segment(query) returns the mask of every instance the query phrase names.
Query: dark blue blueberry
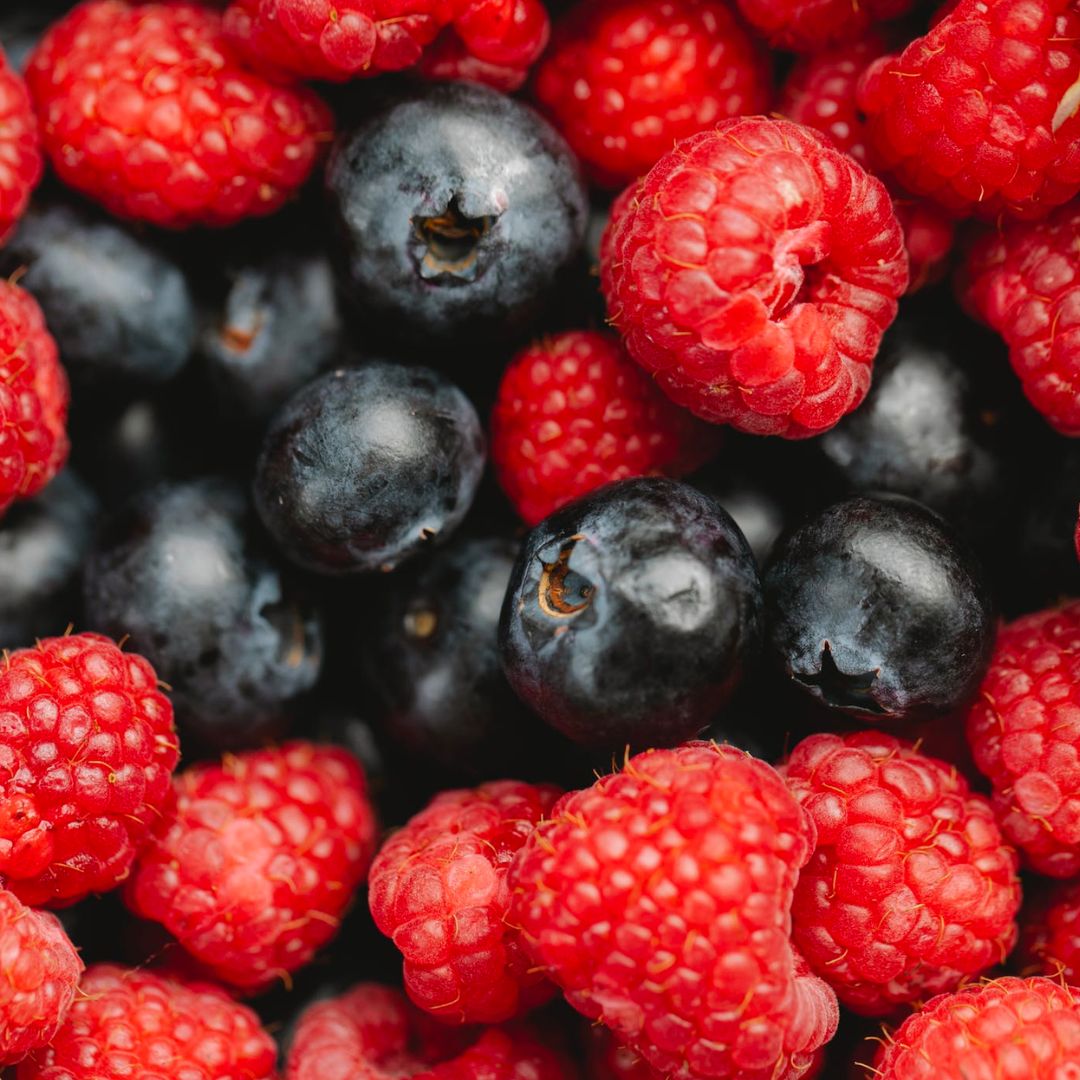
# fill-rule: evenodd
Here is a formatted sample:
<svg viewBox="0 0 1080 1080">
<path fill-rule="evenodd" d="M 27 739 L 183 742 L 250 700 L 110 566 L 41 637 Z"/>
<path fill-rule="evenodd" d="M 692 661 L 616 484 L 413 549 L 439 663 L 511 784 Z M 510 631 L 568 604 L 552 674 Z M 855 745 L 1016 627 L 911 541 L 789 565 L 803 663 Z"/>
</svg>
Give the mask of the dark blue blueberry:
<svg viewBox="0 0 1080 1080">
<path fill-rule="evenodd" d="M 778 542 L 765 576 L 768 659 L 798 687 L 831 708 L 877 719 L 901 720 L 945 715 L 969 702 L 986 670 L 994 638 L 994 610 L 979 563 L 942 518 L 913 500 L 898 496 L 857 496 L 828 507 Z"/>
<path fill-rule="evenodd" d="M 5 648 L 29 647 L 37 637 L 62 635 L 69 624 L 83 630 L 79 584 L 82 564 L 93 545 L 99 510 L 96 498 L 73 473 L 65 469 L 33 500 L 14 504 L 0 523 L 0 643 Z"/>
<path fill-rule="evenodd" d="M 322 633 L 320 619 L 258 548 L 256 526 L 241 489 L 221 480 L 204 480 L 164 486 L 145 493 L 113 521 L 87 565 L 83 587 L 89 626 L 116 637 L 129 636 L 132 649 L 146 656 L 170 687 L 181 730 L 214 747 L 239 746 L 259 740 L 283 725 L 290 701 L 316 684 L 322 663 Z"/>
<path fill-rule="evenodd" d="M 474 498 L 485 465 L 484 435 L 474 407 L 461 391 L 437 372 L 377 361 L 358 368 L 338 370 L 316 379 L 293 397 L 270 425 L 257 463 L 254 490 L 259 515 L 282 550 L 296 563 L 313 571 L 333 574 L 392 570 L 403 561 L 446 539 L 463 519 Z"/>
<path fill-rule="evenodd" d="M 504 338 L 520 332 L 544 309 L 560 276 L 578 257 L 588 217 L 587 195 L 574 158 L 562 138 L 528 106 L 487 88 L 461 83 L 406 87 L 338 138 L 327 169 L 327 185 L 344 286 L 351 303 L 364 312 L 371 331 L 442 346 L 450 339 L 475 345 L 477 338 Z"/>
<path fill-rule="evenodd" d="M 541 523 L 528 535 L 516 564 L 503 611 L 500 638 L 504 670 L 515 691 L 548 723 L 576 741 L 613 749 L 675 744 L 703 730 L 726 703 L 758 649 L 761 619 L 761 586 L 749 545 L 729 515 L 713 500 L 687 485 L 652 477 L 610 485 L 569 505 Z"/>
</svg>

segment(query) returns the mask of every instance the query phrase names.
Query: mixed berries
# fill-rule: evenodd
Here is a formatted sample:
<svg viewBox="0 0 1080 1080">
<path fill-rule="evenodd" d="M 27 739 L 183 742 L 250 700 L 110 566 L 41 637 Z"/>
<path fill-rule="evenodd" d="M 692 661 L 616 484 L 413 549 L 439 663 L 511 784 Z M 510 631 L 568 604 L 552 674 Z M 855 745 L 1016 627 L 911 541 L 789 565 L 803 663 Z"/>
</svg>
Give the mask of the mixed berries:
<svg viewBox="0 0 1080 1080">
<path fill-rule="evenodd" d="M 60 0 L 5 0 L 0 22 L 0 1073 L 16 1080 L 1072 1080 L 1080 1078 L 1080 444 L 1080 113 L 1080 0 Z"/>
</svg>

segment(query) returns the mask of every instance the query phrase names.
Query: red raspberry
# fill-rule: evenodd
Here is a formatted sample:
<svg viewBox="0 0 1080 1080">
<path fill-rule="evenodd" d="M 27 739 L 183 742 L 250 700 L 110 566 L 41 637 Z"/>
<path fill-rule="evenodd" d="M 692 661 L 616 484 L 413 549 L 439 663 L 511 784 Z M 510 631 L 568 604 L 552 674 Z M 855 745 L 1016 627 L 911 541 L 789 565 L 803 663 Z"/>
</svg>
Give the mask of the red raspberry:
<svg viewBox="0 0 1080 1080">
<path fill-rule="evenodd" d="M 74 1000 L 83 965 L 59 921 L 52 915 L 27 908 L 11 893 L 0 889 L 0 1067 L 18 1062 L 31 1051 L 54 1040 Z"/>
<path fill-rule="evenodd" d="M 367 870 L 374 848 L 375 821 L 361 768 L 345 750 L 294 741 L 282 747 L 227 756 L 221 764 L 198 764 L 176 778 L 176 808 L 159 824 L 126 889 L 126 901 L 137 915 L 162 923 L 196 959 L 221 980 L 246 990 L 258 990 L 308 963 L 318 948 L 330 939 Z"/>
<path fill-rule="evenodd" d="M 994 219 L 1003 213 L 1026 218 L 1043 217 L 1054 207 L 1070 200 L 1080 189 L 1080 15 L 1072 0 L 963 0 L 926 35 L 913 41 L 899 57 L 885 57 L 869 67 L 859 87 L 859 102 L 868 118 L 868 140 L 879 164 L 890 171 L 913 194 L 931 197 L 953 214 Z"/>
<path fill-rule="evenodd" d="M 50 1046 L 31 1055 L 16 1069 L 15 1080 L 150 1080 L 274 1080 L 277 1048 L 253 1011 L 231 999 L 220 988 L 199 984 L 186 985 L 147 970 L 132 970 L 110 965 L 98 965 L 88 970 L 81 983 L 80 994 L 60 1032 Z"/>
<path fill-rule="evenodd" d="M 581 159 L 594 181 L 606 187 L 623 187 L 649 170 L 676 142 L 729 118 L 766 111 L 771 95 L 769 62 L 730 7 L 718 0 L 595 0 L 573 8 L 557 27 L 554 44 L 538 68 L 535 84 L 536 98 Z"/>
<path fill-rule="evenodd" d="M 671 750 L 648 751 L 628 759 L 622 772 L 601 778 L 591 788 L 565 796 L 523 846 L 510 872 L 515 896 L 510 921 L 520 926 L 527 946 L 577 1010 L 611 1028 L 618 1038 L 655 1068 L 685 1080 L 767 1080 L 805 1076 L 816 1050 L 832 1038 L 838 1018 L 835 997 L 827 985 L 808 973 L 789 942 L 791 893 L 812 846 L 813 827 L 772 767 L 730 747 L 697 742 Z"/>
<path fill-rule="evenodd" d="M 369 901 L 375 924 L 403 952 L 405 988 L 413 1002 L 444 1020 L 457 1023 L 494 1023 L 504 1021 L 549 998 L 553 990 L 541 972 L 534 971 L 516 932 L 504 922 L 510 902 L 507 870 L 512 858 L 561 794 L 556 788 L 501 780 L 474 789 L 443 792 L 388 840 L 371 867 Z"/>
<path fill-rule="evenodd" d="M 243 68 L 223 32 L 220 15 L 197 4 L 180 2 L 130 4 L 125 0 L 87 0 L 52 26 L 31 56 L 26 77 L 40 118 L 44 148 L 63 182 L 98 200 L 113 213 L 174 229 L 195 224 L 222 226 L 277 210 L 306 181 L 333 126 L 330 112 L 309 90 L 275 85 Z"/>
<path fill-rule="evenodd" d="M 1019 950 L 1019 967 L 1025 974 L 1039 974 L 1061 979 L 1071 985 L 1080 985 L 1080 882 L 1062 882 L 1027 897 L 1022 918 Z"/>
<path fill-rule="evenodd" d="M 529 74 L 529 67 L 494 64 L 480 60 L 470 52 L 457 34 L 451 28 L 442 32 L 432 45 L 425 50 L 415 70 L 425 79 L 437 81 L 463 81 L 483 84 L 506 93 L 512 93 L 522 87 Z"/>
<path fill-rule="evenodd" d="M 952 768 L 886 735 L 870 731 L 847 735 L 812 734 L 795 748 L 783 772 L 794 795 L 817 825 L 817 847 L 798 880 L 793 908 L 794 942 L 814 971 L 832 986 L 841 1002 L 862 1015 L 888 1015 L 897 1008 L 954 988 L 963 980 L 1002 962 L 1017 940 L 1015 917 L 1021 902 L 1016 853 L 1002 841 L 989 801 L 969 791 L 966 781 Z"/>
<path fill-rule="evenodd" d="M 994 804 L 1005 836 L 1020 849 L 1034 870 L 1058 879 L 1080 875 L 1080 600 L 1023 617 L 1000 630 L 991 664 L 968 718 L 968 737 L 977 766 L 992 782 Z"/>
<path fill-rule="evenodd" d="M 877 23 L 902 17 L 915 6 L 915 0 L 780 0 L 738 0 L 739 7 L 747 20 L 766 37 L 773 46 L 798 52 L 816 52 L 834 43 L 855 40 Z"/>
<path fill-rule="evenodd" d="M 609 1029 L 591 1024 L 585 1036 L 587 1042 L 588 1062 L 587 1077 L 591 1080 L 664 1080 L 664 1074 L 654 1069 L 635 1052 L 620 1044 Z"/>
<path fill-rule="evenodd" d="M 669 396 L 706 419 L 752 433 L 804 437 L 828 429 L 860 403 L 869 385 L 873 358 L 909 279 L 902 235 L 884 186 L 816 132 L 788 121 L 750 118 L 729 121 L 684 141 L 616 203 L 601 251 L 602 280 L 611 320 L 623 334 L 630 354 L 656 377 Z"/>
<path fill-rule="evenodd" d="M 683 476 L 711 459 L 719 446 L 719 432 L 669 401 L 650 379 L 626 354 L 618 339 L 606 333 L 571 331 L 538 341 L 521 351 L 504 371 L 492 417 L 492 457 L 500 483 L 522 518 L 532 526 L 566 503 L 612 481 L 648 475 Z"/>
<path fill-rule="evenodd" d="M 0 281 L 0 514 L 17 499 L 34 496 L 46 486 L 65 464 L 70 449 L 66 428 L 70 395 L 67 377 L 59 362 L 56 342 L 47 329 L 41 308 L 30 294 L 7 281 Z"/>
<path fill-rule="evenodd" d="M 40 180 L 43 170 L 37 120 L 25 85 L 21 77 L 9 66 L 2 48 L 0 48 L 0 244 L 8 238 L 28 205 L 32 191 Z"/>
<path fill-rule="evenodd" d="M 1080 999 L 1075 991 L 1045 978 L 1022 979 L 1006 977 L 936 997 L 921 1011 L 913 1014 L 881 1045 L 873 1073 L 875 1080 L 1032 1080 L 1071 1080 L 1080 1071 Z"/>
<path fill-rule="evenodd" d="M 1016 222 L 977 233 L 965 256 L 958 282 L 961 300 L 968 309 L 998 332 L 1008 346 L 1010 361 L 1029 400 L 1054 428 L 1066 435 L 1080 436 L 1080 255 L 1075 241 L 1080 224 L 1080 207 L 1072 203 L 1039 222 Z"/>
<path fill-rule="evenodd" d="M 109 891 L 127 876 L 137 851 L 171 799 L 170 778 L 179 757 L 171 705 L 157 687 L 155 672 L 143 657 L 123 652 L 109 638 L 89 633 L 41 640 L 36 647 L 8 654 L 0 665 L 0 878 L 25 904 L 66 906 L 92 893 Z"/>
</svg>

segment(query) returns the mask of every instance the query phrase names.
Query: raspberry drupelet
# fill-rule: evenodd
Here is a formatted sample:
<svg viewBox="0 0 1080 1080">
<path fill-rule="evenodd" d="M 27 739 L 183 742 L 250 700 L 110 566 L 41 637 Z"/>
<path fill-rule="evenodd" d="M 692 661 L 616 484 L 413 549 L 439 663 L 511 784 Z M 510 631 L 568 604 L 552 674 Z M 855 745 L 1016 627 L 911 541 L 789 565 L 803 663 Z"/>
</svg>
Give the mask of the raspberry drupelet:
<svg viewBox="0 0 1080 1080">
<path fill-rule="evenodd" d="M 755 118 L 734 119 L 684 141 L 619 198 L 603 240 L 601 258 L 602 283 L 610 317 L 635 360 L 651 372 L 670 397 L 708 421 L 728 423 L 744 432 L 801 438 L 829 429 L 861 402 L 869 386 L 873 359 L 909 279 L 901 229 L 885 186 L 817 132 L 789 121 Z"/>
<path fill-rule="evenodd" d="M 23 79 L 9 65 L 0 46 L 0 244 L 8 239 L 29 203 L 30 196 L 40 179 L 43 169 L 37 120 Z"/>
<path fill-rule="evenodd" d="M 776 0 L 738 0 L 738 6 L 745 17 L 775 47 L 800 52 L 814 53 L 835 43 L 854 40 L 878 23 L 902 17 L 915 6 L 914 0 Z"/>
<path fill-rule="evenodd" d="M 1080 882 L 1057 882 L 1032 890 L 1025 898 L 1025 906 L 1021 916 L 1021 930 L 1015 969 L 1026 975 L 1043 975 L 1062 980 L 1072 986 L 1080 984 Z"/>
<path fill-rule="evenodd" d="M 886 735 L 870 731 L 845 736 L 824 734 L 810 736 L 798 745 L 781 771 L 796 798 L 816 824 L 817 840 L 813 856 L 799 876 L 793 907 L 793 942 L 816 973 L 832 986 L 841 1002 L 861 1015 L 884 1015 L 948 989 L 1004 960 L 1017 940 L 1015 917 L 1021 901 L 1016 852 L 1003 841 L 988 800 L 972 792 L 954 769 Z"/>
<path fill-rule="evenodd" d="M 368 868 L 374 848 L 375 820 L 361 767 L 345 750 L 298 741 L 275 748 L 226 756 L 221 764 L 197 764 L 176 778 L 176 807 L 159 823 L 126 888 L 125 901 L 137 915 L 163 924 L 193 957 L 222 981 L 248 992 L 263 989 L 309 962 L 317 949 L 329 941 Z"/>
<path fill-rule="evenodd" d="M 512 858 L 561 794 L 556 788 L 501 780 L 474 789 L 443 792 L 388 840 L 372 865 L 368 899 L 375 923 L 403 952 L 405 988 L 414 1003 L 448 1023 L 495 1023 L 508 1020 L 549 998 L 555 989 L 532 964 L 515 930 L 505 921 L 511 897 L 506 873 Z"/>
<path fill-rule="evenodd" d="M 100 202 L 113 213 L 170 228 L 198 225 L 223 226 L 278 210 L 307 180 L 332 129 L 331 112 L 307 89 L 274 84 L 244 67 L 224 33 L 220 14 L 201 5 L 174 0 L 131 5 L 125 0 L 88 0 L 54 23 L 28 60 L 27 79 L 40 122 L 43 147 L 62 182 Z"/>
<path fill-rule="evenodd" d="M 631 360 L 615 335 L 588 331 L 570 331 L 539 340 L 521 351 L 508 365 L 502 377 L 492 417 L 492 458 L 501 486 L 526 524 L 534 525 L 565 504 L 609 482 L 638 476 L 663 475 L 678 478 L 705 464 L 719 448 L 720 432 L 670 401 L 643 370 Z"/>
<path fill-rule="evenodd" d="M 641 177 L 678 141 L 728 118 L 767 111 L 771 97 L 770 70 L 765 54 L 724 0 L 600 0 L 575 6 L 556 26 L 553 43 L 535 72 L 535 97 L 585 165 L 592 179 L 601 186 L 619 188 Z"/>
<path fill-rule="evenodd" d="M 795 883 L 812 847 L 813 826 L 773 768 L 735 749 L 704 743 L 689 743 L 675 749 L 648 751 L 629 758 L 622 770 L 560 800 L 521 849 L 510 873 L 515 896 L 509 921 L 518 926 L 537 964 L 561 987 L 573 1008 L 611 1028 L 618 1039 L 657 1070 L 687 1080 L 801 1078 L 814 1066 L 816 1053 L 834 1034 L 839 1013 L 833 991 L 809 971 L 790 943 L 790 906 Z"/>
<path fill-rule="evenodd" d="M 126 878 L 151 826 L 166 812 L 171 798 L 170 778 L 179 758 L 171 704 L 158 688 L 156 675 L 148 662 L 100 635 L 87 633 L 41 640 L 36 647 L 15 651 L 0 661 L 0 880 L 26 904 L 65 906 L 94 893 L 109 891 Z"/>
</svg>

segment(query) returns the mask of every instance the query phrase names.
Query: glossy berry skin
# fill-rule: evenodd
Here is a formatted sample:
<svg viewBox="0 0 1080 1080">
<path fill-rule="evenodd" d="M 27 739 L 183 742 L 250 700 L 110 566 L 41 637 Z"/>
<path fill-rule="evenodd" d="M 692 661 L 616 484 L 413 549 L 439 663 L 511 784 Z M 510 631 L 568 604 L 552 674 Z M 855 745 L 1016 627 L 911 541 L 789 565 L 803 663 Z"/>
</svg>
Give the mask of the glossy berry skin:
<svg viewBox="0 0 1080 1080">
<path fill-rule="evenodd" d="M 171 798 L 170 779 L 179 757 L 170 702 L 158 689 L 154 670 L 142 656 L 122 652 L 114 642 L 100 635 L 86 633 L 42 640 L 37 646 L 9 653 L 0 669 L 0 872 L 6 888 L 28 905 L 66 906 L 93 893 L 109 891 L 126 878 L 152 824 L 167 810 Z"/>
<path fill-rule="evenodd" d="M 562 793 L 557 788 L 498 780 L 473 789 L 443 792 L 388 839 L 372 865 L 368 899 L 376 925 L 404 954 L 404 984 L 412 1002 L 448 1023 L 501 1023 L 548 999 L 554 989 L 534 967 L 515 930 L 506 922 L 511 898 L 506 872 L 515 854 Z"/>
<path fill-rule="evenodd" d="M 26 209 L 32 192 L 41 178 L 43 167 L 37 121 L 25 83 L 14 67 L 10 65 L 2 47 L 0 47 L 0 243 L 6 241 Z"/>
<path fill-rule="evenodd" d="M 859 87 L 859 105 L 868 118 L 867 135 L 874 160 L 912 194 L 930 197 L 957 217 L 976 216 L 995 222 L 1001 215 L 1037 219 L 1080 191 L 1080 124 L 1074 86 L 1080 73 L 1080 15 L 1067 0 L 989 0 L 960 0 L 923 37 L 917 38 L 898 56 L 882 58 L 868 70 Z"/>
<path fill-rule="evenodd" d="M 317 949 L 331 939 L 353 894 L 366 875 L 374 849 L 376 824 L 361 766 L 343 749 L 297 741 L 276 748 L 226 756 L 221 763 L 195 764 L 176 779 L 176 807 L 160 821 L 125 891 L 125 901 L 138 916 L 162 923 L 195 959 L 228 985 L 251 991 L 262 989 L 309 962 Z"/>
<path fill-rule="evenodd" d="M 375 361 L 358 368 L 337 370 L 314 380 L 292 397 L 269 425 L 256 466 L 253 495 L 260 517 L 281 550 L 298 565 L 321 574 L 338 574 L 387 571 L 446 538 L 459 525 L 472 503 L 485 463 L 485 439 L 474 407 L 458 388 L 433 370 Z"/>
<path fill-rule="evenodd" d="M 551 290 L 576 257 L 584 235 L 587 212 L 586 194 L 574 157 L 560 135 L 527 106 L 486 88 L 454 83 L 404 88 L 339 137 L 327 167 L 327 190 L 345 295 L 373 329 L 429 347 L 431 339 L 469 341 L 517 335 L 543 310 Z"/>
<path fill-rule="evenodd" d="M 999 1077 L 1003 1080 L 1061 1080 L 1075 1073 L 1080 1064 L 1080 1001 L 1075 990 L 1051 979 L 1006 977 L 967 987 L 955 993 L 939 995 L 910 1017 L 882 1044 L 874 1065 L 879 1080 L 937 1080 L 942 1077 Z"/>
<path fill-rule="evenodd" d="M 0 977 L 0 1066 L 14 1064 L 33 1050 L 46 1045 L 54 1039 L 75 999 L 83 964 L 56 916 L 25 907 L 12 893 L 0 889 L 0 956 L 4 957 Z"/>
<path fill-rule="evenodd" d="M 887 735 L 869 731 L 848 735 L 814 734 L 797 745 L 781 771 L 793 794 L 814 822 L 818 836 L 812 857 L 800 874 L 793 905 L 793 942 L 815 972 L 833 988 L 842 1003 L 859 1014 L 883 1016 L 947 990 L 1003 961 L 1017 940 L 1016 915 L 1021 901 L 1017 854 L 1001 837 L 989 799 L 972 793 L 954 768 Z"/>
<path fill-rule="evenodd" d="M 603 242 L 600 273 L 610 319 L 623 336 L 630 354 L 654 376 L 668 395 L 703 418 L 753 433 L 799 438 L 825 431 L 860 403 L 869 387 L 872 361 L 909 280 L 901 230 L 884 186 L 817 133 L 788 121 L 751 117 L 726 121 L 679 144 L 617 202 Z"/>
<path fill-rule="evenodd" d="M 171 1076 L 185 1080 L 274 1080 L 276 1047 L 253 1011 L 231 999 L 221 988 L 200 984 L 184 984 L 154 972 L 103 964 L 90 968 L 82 979 L 79 997 L 53 1044 L 33 1054 L 16 1068 L 15 1080 L 70 1080 L 91 1075 L 97 1080 L 126 1080 L 133 1077 Z"/>
<path fill-rule="evenodd" d="M 1080 974 L 1080 885 L 1072 882 L 1057 882 L 1047 888 L 1032 890 L 1025 898 L 1025 907 L 1021 917 L 1021 932 L 1017 958 L 1017 969 L 1028 975 L 1042 975 L 1063 980 L 1070 985 L 1076 985 Z"/>
<path fill-rule="evenodd" d="M 853 5 L 846 0 L 737 0 L 739 9 L 756 30 L 763 34 L 773 47 L 799 52 L 813 53 L 834 43 L 854 40 L 878 23 L 904 16 L 915 4 L 915 0 L 866 0 Z"/>
<path fill-rule="evenodd" d="M 259 742 L 283 726 L 291 701 L 315 685 L 322 667 L 322 626 L 318 614 L 255 541 L 256 524 L 241 490 L 225 480 L 201 480 L 156 487 L 136 499 L 110 522 L 86 567 L 83 586 L 87 619 L 115 635 L 129 637 L 133 647 L 144 652 L 171 687 L 181 730 L 214 747 L 235 748 Z"/>
<path fill-rule="evenodd" d="M 31 56 L 26 74 L 39 118 L 44 149 L 62 182 L 102 203 L 112 213 L 169 228 L 199 225 L 223 226 L 278 210 L 306 181 L 333 126 L 328 109 L 308 90 L 273 84 L 243 67 L 223 32 L 219 14 L 198 4 L 177 2 L 131 5 L 124 0 L 88 0 L 52 26 Z"/>
<path fill-rule="evenodd" d="M 854 496 L 826 508 L 782 539 L 774 550 L 765 577 L 767 624 L 766 654 L 773 667 L 785 673 L 793 685 L 830 708 L 886 723 L 946 715 L 970 702 L 986 670 L 993 645 L 995 613 L 979 563 L 941 518 L 914 501 L 897 496 Z"/>
<path fill-rule="evenodd" d="M 574 499 L 611 482 L 638 476 L 665 475 L 677 478 L 698 468 L 719 449 L 720 433 L 671 402 L 627 354 L 615 336 L 591 331 L 571 331 L 540 339 L 517 354 L 504 371 L 491 418 L 492 457 L 501 486 L 526 524 L 533 525 Z"/>
<path fill-rule="evenodd" d="M 546 722 L 574 740 L 604 749 L 677 743 L 703 729 L 732 694 L 755 655 L 761 630 L 761 589 L 756 566 L 742 533 L 717 503 L 686 485 L 658 477 L 612 484 L 581 499 L 539 524 L 525 539 L 506 596 L 499 635 L 503 666 L 512 688 Z"/>
<path fill-rule="evenodd" d="M 593 181 L 605 187 L 620 188 L 644 175 L 677 141 L 732 117 L 766 112 L 770 103 L 769 66 L 762 51 L 729 6 L 719 0 L 665 0 L 660 4 L 637 0 L 604 0 L 574 7 L 557 25 L 553 43 L 535 73 L 534 90 L 536 99 L 582 161 Z"/>
<path fill-rule="evenodd" d="M 1080 728 L 1073 719 L 1080 678 L 1076 656 L 1080 643 L 1080 602 L 1071 602 L 1017 619 L 1000 630 L 990 667 L 967 719 L 968 738 L 977 767 L 990 779 L 1003 832 L 1022 852 L 1028 864 L 1039 873 L 1058 879 L 1080 875 L 1080 769 L 1074 764 L 1080 744 Z"/>
<path fill-rule="evenodd" d="M 816 1050 L 834 1034 L 838 1013 L 832 990 L 806 971 L 789 942 L 792 891 L 800 868 L 810 856 L 814 830 L 773 768 L 739 751 L 706 743 L 689 743 L 676 749 L 649 751 L 628 759 L 622 771 L 602 777 L 592 787 L 563 797 L 521 850 L 510 873 L 515 895 L 511 915 L 533 955 L 580 1013 L 603 1024 L 658 1071 L 690 1080 L 797 1078 L 806 1074 Z"/>
</svg>

